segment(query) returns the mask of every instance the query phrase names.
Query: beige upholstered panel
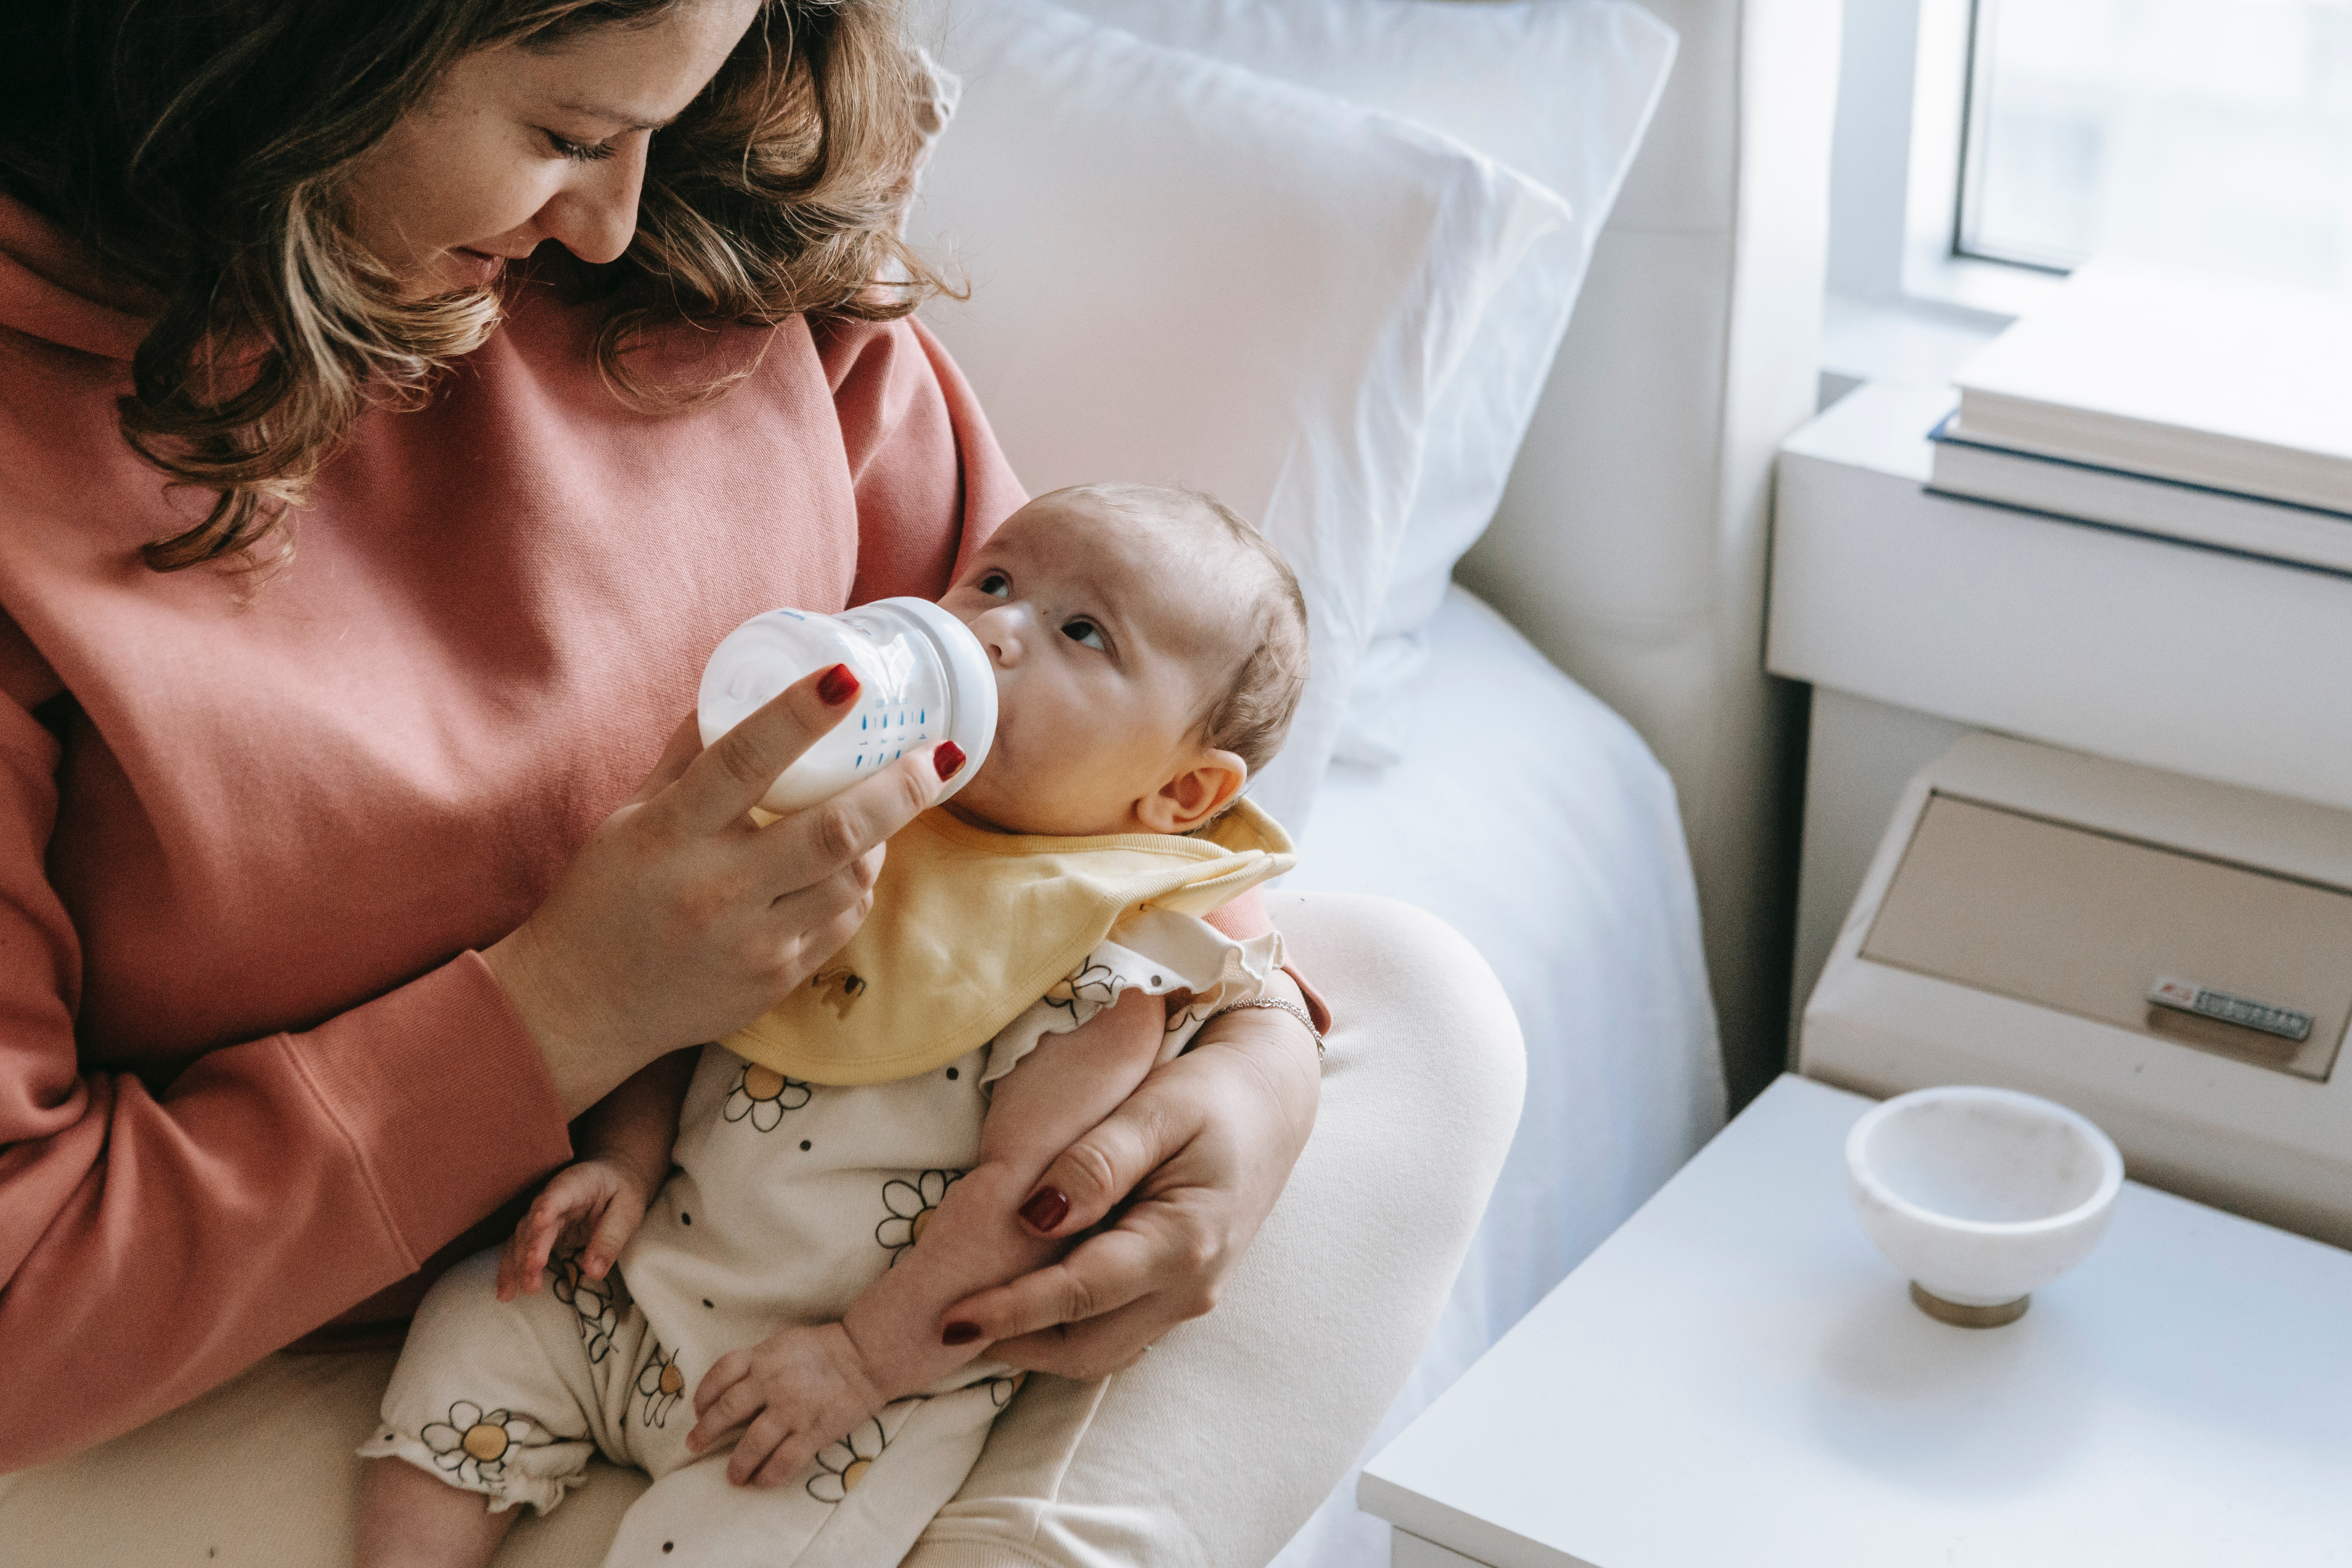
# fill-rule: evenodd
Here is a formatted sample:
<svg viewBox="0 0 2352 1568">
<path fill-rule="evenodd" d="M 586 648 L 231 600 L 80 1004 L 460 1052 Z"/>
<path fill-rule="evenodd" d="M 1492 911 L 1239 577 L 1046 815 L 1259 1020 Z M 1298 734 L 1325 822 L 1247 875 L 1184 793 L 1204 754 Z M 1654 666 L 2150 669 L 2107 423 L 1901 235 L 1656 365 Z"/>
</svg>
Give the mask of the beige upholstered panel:
<svg viewBox="0 0 2352 1568">
<path fill-rule="evenodd" d="M 1495 524 L 1458 573 L 1569 673 L 1633 722 L 1675 779 L 1697 876 L 1711 973 L 1735 1102 L 1759 1089 L 1781 1065 L 1793 859 L 1793 690 L 1764 676 L 1761 658 L 1769 469 L 1779 441 L 1810 416 L 1814 405 L 1839 20 L 1839 0 L 1643 0 L 1682 36 L 1680 53 L 1655 120 L 1599 247 L 1559 360 Z"/>
</svg>

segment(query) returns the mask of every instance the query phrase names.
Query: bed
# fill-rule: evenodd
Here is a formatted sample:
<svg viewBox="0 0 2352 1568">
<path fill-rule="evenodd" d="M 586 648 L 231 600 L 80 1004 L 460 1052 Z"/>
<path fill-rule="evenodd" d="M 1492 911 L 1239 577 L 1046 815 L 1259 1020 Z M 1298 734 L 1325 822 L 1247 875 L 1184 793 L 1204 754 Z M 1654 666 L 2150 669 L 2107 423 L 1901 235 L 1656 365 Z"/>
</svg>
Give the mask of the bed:
<svg viewBox="0 0 2352 1568">
<path fill-rule="evenodd" d="M 1723 1092 L 1692 881 L 1671 782 L 1629 724 L 1553 668 L 1495 611 L 1457 585 L 1432 622 L 1430 658 L 1402 696 L 1410 719 L 1402 757 L 1385 770 L 1339 763 L 1327 775 L 1290 888 L 1385 894 L 1425 908 L 1464 933 L 1495 970 L 1522 1025 L 1530 1069 L 1520 1130 L 1429 1348 L 1365 1453 L 1375 1453 L 1668 1177 L 1721 1124 Z M 1284 1568 L 1335 1568 L 1386 1561 L 1387 1524 L 1354 1508 L 1352 1479 L 1336 1491 L 1279 1560 Z"/>
<path fill-rule="evenodd" d="M 971 298 L 927 308 L 1032 491 L 1116 474 L 1211 488 L 1265 526 L 1301 573 L 1316 625 L 1316 680 L 1286 753 L 1255 792 L 1302 837 L 1291 889 L 1380 893 L 1426 908 L 1467 936 L 1503 982 L 1526 1037 L 1529 1077 L 1520 1131 L 1434 1336 L 1368 1452 L 1376 1451 L 1719 1127 L 1727 1102 L 1778 1070 L 1782 996 L 1772 952 L 1790 712 L 1759 667 L 1769 454 L 1811 410 L 1837 35 L 1834 0 L 1536 0 L 1492 5 L 1402 0 L 955 0 L 927 14 L 922 37 L 958 85 L 909 236 L 961 268 Z M 1353 1509 L 1351 1473 L 1277 1561 L 1286 1568 L 1384 1562 L 1386 1528 Z"/>
<path fill-rule="evenodd" d="M 1759 669 L 1769 455 L 1813 404 L 1838 0 L 951 0 L 923 18 L 950 120 L 933 149 L 908 237 L 971 285 L 925 310 L 1032 489 L 1108 477 L 1180 480 L 1216 490 L 1277 538 L 1311 598 L 1317 676 L 1286 752 L 1255 790 L 1299 835 L 1304 860 L 1283 892 L 1376 893 L 1435 913 L 1475 948 L 1411 915 L 1394 967 L 1446 1005 L 1442 1022 L 1507 1065 L 1500 1011 L 1467 1013 L 1433 975 L 1491 967 L 1517 1016 L 1528 1058 L 1523 1118 L 1434 1331 L 1370 1447 L 1376 1450 L 1660 1184 L 1777 1065 L 1783 999 L 1771 933 L 1790 715 Z M 349 1426 L 364 1428 L 386 1369 L 382 1360 L 274 1357 L 234 1384 L 1 1496 L 64 1546 L 41 1561 L 79 1562 L 130 1474 L 170 1475 L 181 1489 L 144 1493 L 156 1531 L 193 1542 L 233 1522 L 260 1561 L 309 1562 L 348 1525 Z M 1259 1346 L 1249 1396 L 1317 1409 L 1330 1454 L 1232 1445 L 1223 1461 L 1278 1493 L 1286 1467 L 1306 1476 L 1293 1498 L 1223 1501 L 1279 1519 L 1247 1553 L 1180 1540 L 1167 1561 L 1257 1562 L 1305 1511 L 1394 1376 L 1344 1420 L 1322 1416 L 1330 1388 L 1298 1386 L 1328 1343 L 1360 1348 L 1386 1322 L 1401 1371 L 1420 1330 L 1383 1298 L 1324 1305 L 1315 1281 L 1244 1262 L 1234 1283 L 1280 1302 L 1250 1321 L 1281 1324 L 1305 1350 Z M 1290 1190 L 1350 1173 L 1348 1205 L 1318 1195 L 1319 1228 L 1348 1207 L 1349 1257 L 1374 1257 L 1414 1219 L 1412 1180 L 1361 1192 L 1389 1125 L 1456 1129 L 1422 1142 L 1420 1174 L 1474 1191 L 1467 1131 L 1414 1085 L 1469 1081 L 1396 1058 L 1398 1123 L 1328 1114 Z M 1354 1510 L 1350 1472 L 1276 1560 L 1286 1568 L 1344 1568 L 1385 1561 L 1386 1529 Z M 1515 1076 L 1494 1069 L 1482 1147 L 1499 1151 Z M 268 1474 L 192 1469 L 192 1455 L 268 1451 Z M 1160 1464 L 1164 1405 L 1183 1390 L 1136 1374 Z M 1357 1104 L 1340 1036 L 1326 1105 Z M 1318 1168 L 1316 1150 L 1353 1131 L 1362 1145 Z M 1350 982 L 1359 995 L 1398 977 L 1374 964 Z M 1312 962 L 1343 970 L 1350 951 L 1332 943 Z M 632 1492 L 604 1488 L 604 1525 Z"/>
</svg>

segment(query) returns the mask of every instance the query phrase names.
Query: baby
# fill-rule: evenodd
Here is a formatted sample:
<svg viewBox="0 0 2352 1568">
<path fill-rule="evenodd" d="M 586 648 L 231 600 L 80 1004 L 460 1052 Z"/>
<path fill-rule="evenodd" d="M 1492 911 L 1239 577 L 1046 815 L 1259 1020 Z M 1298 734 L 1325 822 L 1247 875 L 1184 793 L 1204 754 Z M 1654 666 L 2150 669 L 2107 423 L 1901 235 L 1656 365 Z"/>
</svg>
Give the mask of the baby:
<svg viewBox="0 0 2352 1568">
<path fill-rule="evenodd" d="M 488 1563 L 520 1502 L 551 1509 L 599 1450 L 655 1478 L 621 1523 L 607 1564 L 895 1563 L 961 1484 L 1020 1377 L 982 1358 L 978 1327 L 947 1320 L 956 1303 L 1046 1262 L 1059 1248 L 1024 1229 L 1015 1209 L 1053 1161 L 1220 1011 L 1256 1003 L 1280 956 L 1279 937 L 1228 938 L 1199 918 L 1291 864 L 1287 839 L 1238 792 L 1280 745 L 1305 682 L 1307 622 L 1297 583 L 1272 547 L 1218 501 L 1184 490 L 1109 484 L 1062 490 L 1034 500 L 1001 525 L 941 603 L 976 633 L 995 666 L 1001 712 L 993 746 L 965 789 L 892 839 L 866 924 L 835 959 L 762 1019 L 719 1044 L 646 1069 L 583 1119 L 580 1161 L 556 1175 L 505 1249 L 460 1263 L 425 1298 L 385 1398 L 359 1518 L 359 1564 Z"/>
</svg>

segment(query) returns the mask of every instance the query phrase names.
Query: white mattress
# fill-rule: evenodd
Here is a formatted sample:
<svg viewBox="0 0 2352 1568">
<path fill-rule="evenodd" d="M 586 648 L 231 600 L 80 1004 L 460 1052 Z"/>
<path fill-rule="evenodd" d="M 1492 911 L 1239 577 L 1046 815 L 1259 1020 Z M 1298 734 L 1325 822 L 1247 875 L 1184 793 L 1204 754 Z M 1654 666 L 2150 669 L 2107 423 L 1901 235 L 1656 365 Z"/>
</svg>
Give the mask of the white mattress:
<svg viewBox="0 0 2352 1568">
<path fill-rule="evenodd" d="M 1724 1092 L 1714 1013 L 1706 987 L 1693 878 L 1671 781 L 1628 724 L 1557 670 L 1486 605 L 1456 585 L 1430 626 L 1431 658 L 1406 691 L 1411 738 L 1401 762 L 1381 771 L 1335 764 L 1318 795 L 1289 889 L 1379 893 L 1419 905 L 1457 928 L 1488 961 L 1512 1000 L 1527 1042 L 1528 1086 L 1520 1130 L 1434 1338 L 1367 1452 L 1376 1452 L 1636 1208 L 1723 1123 Z M 1276 1561 L 1278 1568 L 1365 1568 L 1388 1562 L 1386 1524 L 1355 1510 L 1353 1472 Z"/>
</svg>

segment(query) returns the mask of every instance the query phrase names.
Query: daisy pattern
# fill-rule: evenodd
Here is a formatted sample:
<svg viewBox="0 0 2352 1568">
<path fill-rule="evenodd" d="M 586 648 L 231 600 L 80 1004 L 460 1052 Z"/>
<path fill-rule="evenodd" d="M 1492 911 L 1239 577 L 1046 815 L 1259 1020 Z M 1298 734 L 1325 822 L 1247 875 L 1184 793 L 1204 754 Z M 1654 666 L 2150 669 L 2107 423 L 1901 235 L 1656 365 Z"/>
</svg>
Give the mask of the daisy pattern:
<svg viewBox="0 0 2352 1568">
<path fill-rule="evenodd" d="M 454 1472 L 458 1480 L 468 1487 L 482 1488 L 502 1480 L 508 1458 L 532 1434 L 531 1423 L 503 1409 L 487 1411 L 472 1401 L 459 1400 L 450 1405 L 447 1420 L 426 1423 L 419 1433 L 440 1469 Z"/>
<path fill-rule="evenodd" d="M 546 1268 L 551 1277 L 551 1291 L 558 1300 L 573 1309 L 590 1363 L 600 1363 L 613 1348 L 613 1337 L 619 1325 L 621 1312 L 627 1303 L 617 1275 L 610 1273 L 601 1281 L 587 1277 L 579 1261 L 580 1254 L 576 1251 L 551 1259 Z"/>
<path fill-rule="evenodd" d="M 1025 1381 L 1027 1373 L 1024 1372 L 991 1380 L 987 1386 L 993 1405 L 1000 1410 L 1005 1407 Z"/>
<path fill-rule="evenodd" d="M 1118 976 L 1109 965 L 1089 962 L 1078 971 L 1054 984 L 1045 994 L 1044 1000 L 1050 1005 L 1066 1011 L 1082 1021 L 1092 1016 L 1095 1011 L 1116 1001 L 1120 986 Z M 1082 1016 L 1079 1010 L 1080 1003 L 1087 1004 L 1088 1010 Z"/>
<path fill-rule="evenodd" d="M 872 1464 L 887 1447 L 887 1441 L 878 1419 L 869 1418 L 845 1438 L 820 1450 L 815 1459 L 820 1471 L 807 1481 L 805 1489 L 811 1497 L 824 1503 L 838 1503 L 864 1479 Z"/>
<path fill-rule="evenodd" d="M 749 1119 L 755 1129 L 762 1133 L 774 1131 L 786 1112 L 805 1106 L 813 1096 L 809 1085 L 760 1064 L 746 1064 L 735 1087 L 722 1106 L 722 1116 L 730 1122 Z"/>
<path fill-rule="evenodd" d="M 639 1371 L 634 1389 L 644 1401 L 640 1425 L 654 1427 L 665 1427 L 667 1416 L 681 1399 L 685 1389 L 685 1373 L 677 1364 L 676 1350 L 664 1353 L 657 1342 L 646 1363 Z"/>
<path fill-rule="evenodd" d="M 1203 995 L 1183 987 L 1168 992 L 1165 998 L 1166 1020 L 1163 1037 L 1176 1035 L 1213 1016 L 1216 1000 L 1223 995 L 1222 990 Z"/>
<path fill-rule="evenodd" d="M 924 1172 L 913 1182 L 895 1177 L 885 1184 L 882 1197 L 889 1215 L 877 1224 L 875 1234 L 877 1243 L 890 1252 L 892 1267 L 906 1249 L 918 1242 L 949 1186 L 961 1178 L 962 1171 L 931 1170 Z"/>
</svg>

